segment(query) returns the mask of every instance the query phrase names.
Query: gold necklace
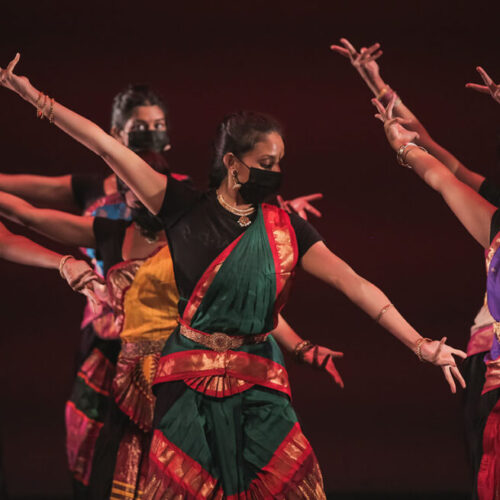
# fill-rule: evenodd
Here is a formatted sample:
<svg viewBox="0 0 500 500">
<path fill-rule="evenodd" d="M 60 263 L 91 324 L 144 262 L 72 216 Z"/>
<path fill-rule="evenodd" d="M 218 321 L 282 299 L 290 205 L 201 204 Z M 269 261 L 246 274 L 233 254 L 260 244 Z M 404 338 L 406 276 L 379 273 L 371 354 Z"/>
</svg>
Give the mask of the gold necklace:
<svg viewBox="0 0 500 500">
<path fill-rule="evenodd" d="M 255 212 L 255 207 L 251 207 L 246 209 L 239 209 L 230 205 L 224 198 L 221 193 L 217 193 L 217 199 L 222 206 L 224 208 L 228 211 L 238 216 L 239 216 L 238 223 L 241 227 L 248 227 L 252 222 L 248 216 Z"/>
</svg>

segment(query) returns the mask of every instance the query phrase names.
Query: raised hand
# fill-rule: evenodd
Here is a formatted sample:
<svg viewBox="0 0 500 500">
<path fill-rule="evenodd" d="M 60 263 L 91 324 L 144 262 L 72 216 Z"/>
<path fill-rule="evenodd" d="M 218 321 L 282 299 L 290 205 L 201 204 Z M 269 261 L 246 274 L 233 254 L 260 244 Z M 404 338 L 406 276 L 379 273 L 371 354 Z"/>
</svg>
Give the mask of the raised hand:
<svg viewBox="0 0 500 500">
<path fill-rule="evenodd" d="M 19 94 L 20 96 L 24 98 L 26 94 L 29 87 L 29 80 L 25 77 L 14 74 L 14 70 L 16 66 L 20 59 L 20 55 L 21 54 L 17 53 L 13 60 L 11 60 L 7 67 L 4 69 L 0 66 L 0 85 Z"/>
<path fill-rule="evenodd" d="M 290 200 L 285 200 L 279 195 L 277 196 L 277 200 L 281 208 L 289 213 L 295 212 L 297 214 L 305 220 L 307 220 L 307 212 L 311 213 L 317 217 L 321 217 L 322 213 L 309 203 L 312 201 L 317 200 L 324 198 L 322 193 L 317 193 L 315 194 L 300 197 Z"/>
<path fill-rule="evenodd" d="M 487 93 L 491 95 L 494 100 L 498 103 L 500 103 L 500 84 L 495 84 L 491 78 L 482 67 L 478 66 L 476 69 L 486 85 L 481 85 L 473 83 L 467 83 L 466 87 L 483 93 Z"/>
<path fill-rule="evenodd" d="M 456 386 L 454 377 L 464 389 L 466 385 L 465 382 L 461 374 L 456 365 L 454 355 L 464 359 L 468 356 L 466 353 L 458 349 L 454 349 L 446 344 L 447 337 L 443 337 L 440 341 L 436 341 L 424 342 L 421 347 L 421 355 L 424 360 L 442 368 L 445 378 L 449 385 L 452 393 L 456 393 Z"/>
<path fill-rule="evenodd" d="M 368 48 L 364 47 L 358 52 L 350 42 L 345 38 L 341 38 L 340 41 L 343 46 L 335 45 L 331 45 L 330 48 L 332 51 L 336 52 L 349 59 L 351 63 L 375 95 L 378 95 L 378 90 L 376 80 L 379 80 L 379 67 L 376 61 L 383 53 L 380 49 L 380 44 L 376 43 L 369 47 Z"/>
<path fill-rule="evenodd" d="M 300 358 L 304 362 L 316 368 L 327 372 L 341 388 L 344 388 L 344 383 L 334 363 L 334 359 L 339 359 L 345 355 L 341 352 L 333 351 L 328 348 L 317 345 L 311 345 L 303 351 Z"/>
<path fill-rule="evenodd" d="M 387 138 L 392 148 L 396 151 L 403 145 L 416 140 L 420 138 L 417 132 L 409 130 L 403 127 L 403 125 L 411 123 L 410 119 L 405 119 L 393 116 L 393 110 L 397 96 L 394 94 L 386 108 L 376 99 L 372 99 L 372 104 L 377 108 L 378 112 L 375 116 L 377 119 L 381 120 L 384 125 L 384 129 Z"/>
</svg>

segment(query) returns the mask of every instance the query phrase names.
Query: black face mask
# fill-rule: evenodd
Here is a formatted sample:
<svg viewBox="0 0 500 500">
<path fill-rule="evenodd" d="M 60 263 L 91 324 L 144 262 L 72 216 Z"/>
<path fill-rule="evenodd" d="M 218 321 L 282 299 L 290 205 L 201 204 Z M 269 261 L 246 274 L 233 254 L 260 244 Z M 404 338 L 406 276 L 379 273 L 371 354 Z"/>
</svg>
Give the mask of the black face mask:
<svg viewBox="0 0 500 500">
<path fill-rule="evenodd" d="M 150 151 L 159 152 L 163 151 L 166 146 L 170 144 L 169 136 L 165 130 L 141 130 L 139 131 L 131 131 L 128 135 L 128 147 L 135 152 L 140 151 Z"/>
<path fill-rule="evenodd" d="M 240 185 L 239 193 L 245 202 L 256 205 L 262 203 L 268 198 L 277 193 L 281 185 L 282 179 L 282 173 L 268 170 L 261 169 L 254 167 L 250 167 L 240 160 L 238 159 L 244 166 L 248 168 L 250 173 L 248 181 Z"/>
</svg>

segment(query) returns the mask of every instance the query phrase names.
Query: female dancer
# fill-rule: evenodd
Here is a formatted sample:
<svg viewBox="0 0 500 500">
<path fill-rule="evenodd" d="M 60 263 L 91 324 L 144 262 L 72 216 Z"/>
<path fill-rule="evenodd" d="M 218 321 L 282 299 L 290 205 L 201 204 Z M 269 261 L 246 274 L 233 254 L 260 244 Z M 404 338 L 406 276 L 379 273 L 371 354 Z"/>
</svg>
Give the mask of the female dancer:
<svg viewBox="0 0 500 500">
<path fill-rule="evenodd" d="M 66 414 L 68 430 L 68 455 L 71 469 L 76 479 L 75 489 L 78 496 L 96 498 L 108 497 L 110 490 L 119 491 L 126 485 L 129 494 L 139 488 L 143 453 L 148 447 L 155 398 L 151 391 L 151 371 L 156 365 L 166 337 L 175 328 L 177 317 L 177 292 L 171 269 L 171 261 L 163 232 L 154 218 L 138 204 L 132 193 L 119 181 L 119 186 L 131 211 L 134 223 L 100 218 L 76 216 L 53 210 L 39 209 L 12 195 L 0 192 L 0 212 L 11 219 L 67 244 L 88 246 L 96 249 L 104 259 L 111 306 L 93 320 L 93 326 L 99 337 L 95 342 L 95 346 L 81 368 Z M 314 360 L 312 351 L 304 361 L 325 369 L 339 384 L 343 384 L 332 360 L 342 354 L 318 347 Z M 286 349 L 291 350 L 301 340 L 282 319 L 273 334 Z M 161 167 L 162 155 L 142 154 L 157 170 L 164 171 Z M 153 290 L 161 290 L 161 297 L 154 297 Z"/>
<path fill-rule="evenodd" d="M 206 498 L 239 497 L 248 493 L 260 498 L 325 498 L 321 475 L 312 449 L 301 431 L 289 399 L 290 389 L 281 354 L 269 332 L 274 328 L 298 261 L 305 270 L 340 290 L 424 360 L 440 365 L 453 393 L 455 388 L 454 376 L 464 384 L 453 357 L 467 355 L 446 345 L 444 337 L 440 342 L 422 338 L 404 319 L 377 287 L 363 279 L 329 250 L 311 226 L 276 207 L 262 203 L 265 196 L 276 192 L 280 178 L 280 161 L 285 153 L 279 125 L 261 114 L 241 113 L 228 116 L 218 129 L 212 184 L 218 189 L 201 196 L 188 192 L 185 186 L 153 170 L 140 158 L 94 124 L 38 92 L 26 78 L 15 75 L 13 70 L 19 59 L 18 54 L 5 70 L 0 70 L 0 83 L 32 103 L 55 124 L 103 158 L 152 213 L 160 214 L 167 232 L 180 296 L 181 321 L 165 345 L 156 376 L 158 387 L 155 429 L 150 452 L 149 473 L 144 492 L 144 498 Z M 310 349 L 310 344 L 301 341 L 295 348 L 299 354 Z M 170 204 L 179 201 L 183 207 L 178 213 L 170 210 Z"/>
<path fill-rule="evenodd" d="M 490 391 L 486 394 L 482 395 L 485 378 L 486 367 L 483 356 L 492 348 L 494 320 L 490 313 L 485 300 L 483 305 L 477 314 L 471 329 L 471 335 L 467 348 L 468 357 L 463 368 L 467 385 L 465 396 L 464 413 L 467 443 L 475 483 L 482 454 L 482 439 L 485 422 L 483 416 L 488 414 L 487 408 L 493 408 L 500 395 L 500 391 Z M 415 115 L 397 96 L 394 105 L 393 114 L 406 120 L 405 127 L 418 133 L 415 143 L 426 148 L 432 155 L 438 159 L 460 180 L 476 191 L 493 205 L 500 206 L 500 189 L 490 180 L 466 167 L 452 154 L 436 142 Z M 383 103 L 387 104 L 395 93 L 382 78 L 377 60 L 383 54 L 378 43 L 368 48 L 363 48 L 358 52 L 347 39 L 341 39 L 342 46 L 332 45 L 331 49 L 349 59 L 364 81 L 376 97 Z M 467 85 L 483 92 L 494 92 L 492 81 L 482 68 L 477 68 L 487 86 L 471 84 Z"/>
<path fill-rule="evenodd" d="M 417 133 L 402 127 L 407 124 L 404 118 L 392 116 L 396 98 L 394 95 L 386 109 L 379 101 L 373 100 L 379 112 L 376 116 L 383 122 L 387 138 L 390 144 L 398 153 L 399 163 L 412 169 L 431 187 L 440 193 L 449 207 L 473 237 L 486 249 L 487 281 L 487 304 L 494 319 L 492 346 L 485 359 L 486 365 L 486 374 L 482 394 L 488 396 L 480 400 L 478 415 L 484 429 L 477 451 L 478 455 L 477 474 L 474 497 L 483 500 L 496 499 L 500 493 L 500 457 L 497 451 L 500 443 L 498 440 L 500 424 L 500 406 L 498 397 L 500 357 L 500 342 L 498 337 L 500 314 L 500 285 L 497 281 L 498 262 L 500 255 L 497 251 L 500 246 L 500 210 L 482 197 L 472 188 L 454 176 L 445 165 L 431 155 L 424 149 L 412 142 L 418 137 Z M 489 87 L 492 95 L 496 100 L 498 93 L 498 87 L 492 83 Z"/>
</svg>

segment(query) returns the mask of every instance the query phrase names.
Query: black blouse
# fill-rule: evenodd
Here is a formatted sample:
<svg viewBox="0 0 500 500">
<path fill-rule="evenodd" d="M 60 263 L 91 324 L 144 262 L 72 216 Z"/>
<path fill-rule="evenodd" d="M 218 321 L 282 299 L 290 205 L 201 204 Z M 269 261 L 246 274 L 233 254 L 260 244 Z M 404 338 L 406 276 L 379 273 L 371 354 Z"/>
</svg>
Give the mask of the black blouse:
<svg viewBox="0 0 500 500">
<path fill-rule="evenodd" d="M 71 186 L 74 198 L 76 203 L 82 212 L 95 201 L 105 195 L 104 186 L 104 182 L 106 178 L 106 174 L 73 174 L 71 177 Z"/>
<path fill-rule="evenodd" d="M 123 261 L 122 254 L 122 248 L 125 236 L 125 232 L 132 222 L 123 220 L 114 220 L 101 217 L 95 217 L 93 225 L 94 234 L 96 242 L 96 255 L 98 259 L 103 261 L 104 277 L 111 267 L 118 263 Z"/>
<path fill-rule="evenodd" d="M 217 200 L 215 190 L 202 193 L 185 184 L 170 178 L 168 182 L 166 195 L 159 216 L 162 220 L 166 231 L 173 259 L 176 278 L 181 300 L 188 300 L 194 288 L 204 272 L 217 256 L 246 229 L 238 224 L 239 217 L 223 208 Z M 314 227 L 297 215 L 291 214 L 290 219 L 297 238 L 300 259 L 314 243 L 323 240 Z M 253 220 L 257 213 L 253 213 L 249 218 Z"/>
</svg>

